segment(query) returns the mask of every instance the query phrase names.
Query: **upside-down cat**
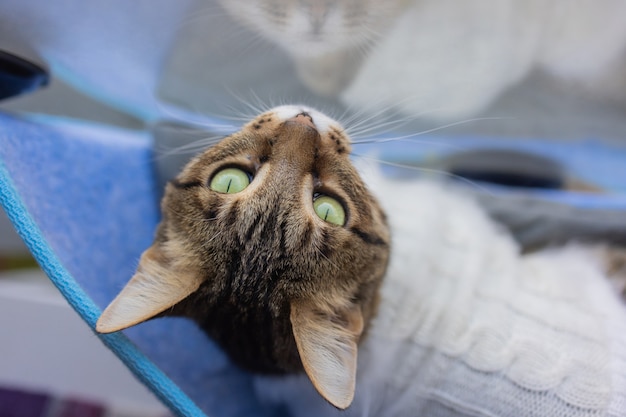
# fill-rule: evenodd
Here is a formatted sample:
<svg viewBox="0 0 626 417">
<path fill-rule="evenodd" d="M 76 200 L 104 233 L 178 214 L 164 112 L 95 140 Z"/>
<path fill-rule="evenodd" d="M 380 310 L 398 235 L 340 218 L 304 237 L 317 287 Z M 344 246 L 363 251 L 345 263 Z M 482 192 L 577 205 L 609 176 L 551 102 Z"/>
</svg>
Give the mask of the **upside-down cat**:
<svg viewBox="0 0 626 417">
<path fill-rule="evenodd" d="M 162 206 L 163 217 L 152 246 L 144 252 L 135 275 L 102 315 L 97 324 L 98 332 L 114 332 L 160 315 L 183 315 L 192 319 L 225 350 L 235 363 L 255 375 L 258 396 L 267 403 L 285 404 L 293 416 L 626 416 L 626 308 L 610 285 L 594 253 L 578 246 L 523 255 L 507 232 L 492 222 L 472 200 L 443 185 L 425 181 L 395 182 L 384 178 L 373 167 L 363 166 L 361 175 L 350 161 L 350 140 L 340 124 L 320 113 L 301 106 L 282 106 L 268 111 L 193 159 L 167 187 Z"/>
</svg>

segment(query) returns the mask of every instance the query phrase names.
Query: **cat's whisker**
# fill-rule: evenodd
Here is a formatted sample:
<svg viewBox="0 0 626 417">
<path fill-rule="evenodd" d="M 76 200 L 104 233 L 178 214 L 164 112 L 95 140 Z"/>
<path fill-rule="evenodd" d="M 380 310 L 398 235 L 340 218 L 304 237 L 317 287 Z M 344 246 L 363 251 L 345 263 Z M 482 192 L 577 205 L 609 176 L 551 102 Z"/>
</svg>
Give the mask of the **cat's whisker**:
<svg viewBox="0 0 626 417">
<path fill-rule="evenodd" d="M 365 25 L 354 40 L 354 46 L 358 48 L 364 48 L 364 52 L 373 44 L 383 37 L 383 33 L 369 25 Z"/>
<path fill-rule="evenodd" d="M 224 116 L 225 119 L 231 121 L 236 122 L 242 125 L 250 121 L 250 119 L 243 116 Z M 225 107 L 233 111 L 234 112 L 239 112 L 240 110 L 231 105 L 225 105 Z"/>
<path fill-rule="evenodd" d="M 212 110 L 210 115 L 221 121 L 230 122 L 236 122 L 236 124 L 226 123 L 222 126 L 230 128 L 228 133 L 231 133 L 235 130 L 240 128 L 242 124 L 244 124 L 250 120 L 250 118 L 246 118 L 246 116 L 241 114 L 241 109 L 229 104 L 224 106 L 228 111 L 224 113 L 217 112 Z"/>
<path fill-rule="evenodd" d="M 410 96 L 400 100 L 394 100 L 392 105 L 388 97 L 381 97 L 375 102 L 370 103 L 368 106 L 359 106 L 356 111 L 348 109 L 354 111 L 354 116 L 350 119 L 346 121 L 342 120 L 348 128 L 347 130 L 352 134 L 358 133 L 360 127 L 370 122 L 387 113 L 389 117 L 399 121 L 399 125 L 420 119 L 427 115 L 440 111 L 440 109 L 433 109 L 397 119 L 398 115 L 403 113 L 395 111 L 404 104 L 416 99 L 416 96 Z M 361 122 L 353 122 L 358 118 L 362 118 Z"/>
<path fill-rule="evenodd" d="M 260 114 L 270 108 L 273 107 L 273 103 L 266 103 L 256 92 L 256 91 L 251 89 L 250 92 L 253 98 L 256 102 L 257 110 L 263 110 L 259 112 L 257 113 Z M 271 95 L 268 99 L 268 100 L 272 100 L 272 99 Z"/>
<path fill-rule="evenodd" d="M 398 128 L 412 121 L 412 118 L 407 118 L 403 119 L 392 119 L 388 121 L 382 121 L 369 127 L 365 126 L 363 128 L 354 130 L 350 129 L 348 132 L 352 138 L 357 138 L 371 132 L 379 132 L 384 130 L 387 131 L 391 128 Z"/>
<path fill-rule="evenodd" d="M 410 97 L 406 97 L 405 99 L 395 102 L 394 105 L 389 104 L 387 100 L 383 98 L 373 106 L 367 108 L 363 108 L 358 114 L 365 116 L 361 122 L 357 124 L 349 125 L 349 130 L 354 136 L 363 133 L 363 129 L 373 130 L 378 125 L 372 125 L 368 126 L 367 123 L 374 121 L 380 116 L 388 113 L 388 117 L 399 126 L 418 120 L 430 114 L 436 113 L 439 109 L 425 111 L 410 115 L 403 115 L 403 117 L 398 117 L 403 113 L 394 112 L 396 107 L 413 99 Z M 378 109 L 375 113 L 371 113 L 371 109 Z M 360 127 L 365 124 L 364 128 Z"/>
<path fill-rule="evenodd" d="M 155 96 L 151 102 L 155 113 L 159 115 L 159 121 L 178 122 L 182 130 L 184 125 L 189 131 L 206 130 L 212 133 L 219 132 L 226 134 L 232 133 L 237 127 L 232 124 L 222 122 L 227 119 L 214 113 L 210 116 L 204 116 L 201 111 L 196 111 L 191 105 L 189 109 L 160 100 Z M 151 91 L 149 95 L 153 95 Z"/>
<path fill-rule="evenodd" d="M 446 111 L 446 107 L 440 107 L 432 108 L 418 112 L 414 112 L 409 115 L 400 110 L 410 103 L 422 100 L 424 95 L 420 94 L 409 94 L 411 95 L 406 95 L 401 99 L 390 96 L 382 96 L 375 102 L 368 106 L 368 110 L 382 108 L 389 112 L 393 112 L 395 114 L 402 114 L 406 116 L 407 120 L 417 120 Z"/>
<path fill-rule="evenodd" d="M 230 120 L 237 123 L 239 128 L 247 123 L 250 119 L 249 115 L 253 113 L 253 111 L 250 107 L 249 100 L 245 100 L 240 94 L 228 89 L 229 94 L 234 98 L 235 98 L 237 102 L 242 104 L 228 104 L 224 106 L 232 113 L 240 115 L 242 116 L 228 116 L 228 120 Z"/>
<path fill-rule="evenodd" d="M 357 128 L 366 123 L 371 122 L 375 115 L 368 114 L 366 108 L 360 108 L 356 110 L 350 108 L 346 108 L 341 118 L 339 119 L 347 132 L 353 132 Z M 378 114 L 382 114 L 386 109 L 384 110 L 378 110 Z"/>
<path fill-rule="evenodd" d="M 376 144 L 389 142 L 401 140 L 428 134 L 456 126 L 478 121 L 493 120 L 501 120 L 507 118 L 501 117 L 482 117 L 480 118 L 474 118 L 450 123 L 440 126 L 418 132 L 419 133 L 410 134 L 398 137 L 384 138 L 378 138 L 366 139 L 357 141 L 353 141 L 353 145 L 365 144 L 369 144 L 376 143 Z"/>
<path fill-rule="evenodd" d="M 164 159 L 176 155 L 195 153 L 197 153 L 217 143 L 225 137 L 221 135 L 201 139 L 179 146 L 172 148 L 161 146 L 155 147 L 156 159 Z"/>
<path fill-rule="evenodd" d="M 163 131 L 191 136 L 195 136 L 201 133 L 206 134 L 212 134 L 216 132 L 205 129 L 201 129 L 197 127 L 191 125 L 177 124 L 170 124 L 165 123 L 155 126 L 159 131 Z M 230 131 L 230 128 L 234 129 L 234 126 L 228 125 Z"/>
<path fill-rule="evenodd" d="M 191 132 L 195 128 L 198 130 L 205 130 L 213 132 L 221 132 L 225 134 L 231 133 L 236 130 L 237 127 L 231 124 L 221 122 L 216 121 L 213 118 L 205 117 L 191 110 L 189 111 L 157 101 L 156 104 L 160 111 L 160 113 L 168 116 L 172 120 L 189 126 L 188 128 Z"/>
<path fill-rule="evenodd" d="M 480 191 L 489 195 L 494 195 L 494 193 L 486 187 L 477 182 L 464 177 L 441 169 L 424 167 L 388 161 L 368 156 L 352 153 L 353 156 L 366 160 L 389 166 L 420 172 L 451 178 L 462 182 Z"/>
<path fill-rule="evenodd" d="M 178 111 L 174 106 L 168 105 L 156 99 L 153 103 L 158 113 L 168 116 L 175 120 L 201 127 L 231 133 L 238 127 L 231 125 L 224 125 L 208 120 L 203 117 L 195 118 L 193 112 L 200 114 L 204 112 L 191 108 L 192 111 Z M 181 19 L 176 23 L 175 30 L 181 33 L 187 26 L 204 24 L 203 19 L 208 25 L 211 19 L 224 19 L 232 20 L 232 15 L 225 10 L 220 6 L 216 4 L 200 8 Z M 250 36 L 251 33 L 242 25 L 237 24 L 228 25 L 228 30 L 222 32 L 221 36 L 227 40 L 241 38 L 245 35 L 246 43 L 238 42 L 236 43 L 245 47 L 235 50 L 243 56 L 247 54 L 250 49 L 256 47 L 262 43 L 264 48 L 275 48 L 276 46 L 267 41 L 260 35 L 253 33 L 256 36 Z M 212 112 L 211 116 L 224 120 L 228 119 Z"/>
<path fill-rule="evenodd" d="M 376 101 L 370 103 L 366 106 L 362 105 L 356 106 L 355 116 L 349 120 L 344 125 L 353 137 L 359 136 L 376 129 L 366 125 L 388 112 L 388 117 L 406 116 L 397 123 L 397 127 L 422 119 L 429 120 L 436 119 L 438 114 L 445 114 L 449 111 L 451 106 L 442 106 L 407 115 L 402 109 L 414 102 L 419 102 L 423 98 L 422 94 L 408 95 L 401 99 L 385 96 L 378 97 Z M 454 122 L 434 129 L 433 131 L 469 122 L 481 120 L 496 120 L 509 119 L 509 117 L 487 117 L 481 118 L 470 119 Z M 357 115 L 365 116 L 359 123 L 352 123 Z M 365 130 L 360 127 L 366 124 Z"/>
<path fill-rule="evenodd" d="M 381 138 L 379 143 L 376 138 L 369 141 L 364 141 L 352 144 L 354 145 L 360 145 L 393 142 L 403 142 L 415 145 L 421 145 L 428 146 L 430 149 L 435 148 L 449 150 L 457 152 L 466 151 L 467 148 L 459 144 L 449 142 L 442 138 L 432 139 L 432 140 L 417 138 L 413 135 L 401 136 L 390 138 Z"/>
<path fill-rule="evenodd" d="M 233 109 L 239 114 L 242 114 L 245 119 L 243 120 L 250 120 L 256 115 L 261 114 L 265 112 L 270 108 L 263 101 L 252 89 L 249 91 L 249 95 L 251 95 L 251 98 L 245 98 L 239 93 L 229 88 L 228 87 L 228 91 L 242 106 L 242 108 Z"/>
<path fill-rule="evenodd" d="M 374 115 L 381 113 L 390 112 L 394 106 L 390 105 L 390 101 L 388 97 L 379 97 L 374 101 L 368 102 L 367 104 L 363 103 L 363 104 L 357 106 L 349 105 L 348 110 L 362 116 L 368 116 L 367 119 L 371 118 Z M 407 99 L 406 98 L 402 100 L 402 102 Z"/>
<path fill-rule="evenodd" d="M 341 123 L 341 125 L 345 127 L 348 126 L 351 121 L 354 120 L 355 114 L 359 111 L 355 111 L 348 106 L 344 106 L 340 113 L 338 109 L 334 109 L 334 111 L 330 113 L 326 113 L 331 117 Z"/>
<path fill-rule="evenodd" d="M 383 104 L 378 106 L 373 106 L 369 108 L 364 107 L 354 112 L 348 120 L 342 122 L 346 127 L 346 131 L 352 135 L 356 134 L 361 128 L 371 126 L 372 121 L 388 113 L 392 110 L 389 106 L 384 105 L 384 101 L 382 99 L 381 102 L 375 104 Z M 370 109 L 376 109 L 376 111 L 372 113 Z M 357 119 L 361 119 L 357 123 Z M 386 117 L 392 117 L 391 115 Z"/>
</svg>

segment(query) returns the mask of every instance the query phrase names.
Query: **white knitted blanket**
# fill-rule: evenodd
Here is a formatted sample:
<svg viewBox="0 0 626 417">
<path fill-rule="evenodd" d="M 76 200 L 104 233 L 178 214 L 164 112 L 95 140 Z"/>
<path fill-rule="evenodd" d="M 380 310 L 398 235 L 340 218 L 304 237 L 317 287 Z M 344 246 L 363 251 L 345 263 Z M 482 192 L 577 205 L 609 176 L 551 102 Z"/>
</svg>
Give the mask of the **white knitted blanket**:
<svg viewBox="0 0 626 417">
<path fill-rule="evenodd" d="M 383 289 L 383 297 L 378 315 L 360 347 L 355 401 L 347 411 L 339 412 L 324 402 L 304 376 L 271 379 L 259 378 L 257 385 L 259 395 L 269 402 L 285 403 L 293 416 L 427 416 L 503 416 L 510 417 L 533 416 L 626 416 L 626 307 L 614 292 L 591 256 L 583 248 L 571 247 L 522 256 L 511 238 L 488 219 L 473 202 L 438 185 L 423 182 L 411 183 L 385 181 L 375 173 L 367 176 L 389 216 L 393 233 L 392 259 Z"/>
</svg>

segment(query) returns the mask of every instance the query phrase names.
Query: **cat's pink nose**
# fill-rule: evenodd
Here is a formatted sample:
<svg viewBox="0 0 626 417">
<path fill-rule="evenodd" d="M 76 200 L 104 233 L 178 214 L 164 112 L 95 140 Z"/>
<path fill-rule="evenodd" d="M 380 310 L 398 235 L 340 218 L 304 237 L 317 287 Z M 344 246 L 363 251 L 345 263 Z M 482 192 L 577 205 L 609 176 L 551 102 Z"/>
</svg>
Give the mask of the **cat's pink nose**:
<svg viewBox="0 0 626 417">
<path fill-rule="evenodd" d="M 316 127 L 311 116 L 307 113 L 306 112 L 302 112 L 288 120 L 289 122 L 293 122 L 305 125 L 314 129 L 316 129 Z"/>
</svg>

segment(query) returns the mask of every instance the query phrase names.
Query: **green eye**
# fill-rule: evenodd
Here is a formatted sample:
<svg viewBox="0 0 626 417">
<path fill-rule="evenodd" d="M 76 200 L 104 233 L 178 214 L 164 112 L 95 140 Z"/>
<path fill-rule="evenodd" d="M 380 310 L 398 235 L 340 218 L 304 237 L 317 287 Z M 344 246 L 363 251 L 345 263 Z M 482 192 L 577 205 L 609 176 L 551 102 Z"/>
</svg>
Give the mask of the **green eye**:
<svg viewBox="0 0 626 417">
<path fill-rule="evenodd" d="M 323 195 L 316 198 L 313 203 L 313 206 L 316 213 L 321 219 L 327 222 L 341 226 L 345 225 L 345 211 L 341 203 L 335 199 L 331 197 Z"/>
<path fill-rule="evenodd" d="M 214 191 L 222 193 L 228 193 L 230 194 L 237 193 L 245 189 L 250 183 L 250 176 L 244 171 L 237 168 L 226 168 L 216 173 L 213 177 L 210 183 L 210 188 Z"/>
</svg>

